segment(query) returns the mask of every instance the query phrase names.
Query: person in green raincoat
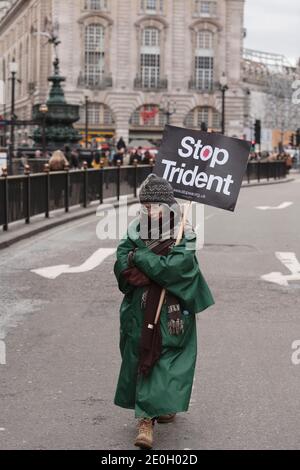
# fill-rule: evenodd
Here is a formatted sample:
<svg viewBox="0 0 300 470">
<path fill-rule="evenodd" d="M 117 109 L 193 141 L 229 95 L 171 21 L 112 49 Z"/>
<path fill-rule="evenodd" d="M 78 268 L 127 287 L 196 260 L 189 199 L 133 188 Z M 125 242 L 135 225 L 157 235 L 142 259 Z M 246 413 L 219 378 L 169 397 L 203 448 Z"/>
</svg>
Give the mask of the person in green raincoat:
<svg viewBox="0 0 300 470">
<path fill-rule="evenodd" d="M 129 226 L 126 235 L 119 243 L 114 271 L 120 291 L 125 294 L 120 310 L 120 340 L 119 344 L 122 360 L 114 401 L 115 405 L 135 411 L 135 416 L 138 420 L 138 435 L 134 444 L 141 448 L 153 448 L 153 429 L 155 422 L 162 423 L 171 422 L 177 413 L 187 411 L 189 407 L 197 355 L 196 314 L 214 304 L 213 296 L 200 270 L 196 256 L 196 236 L 189 224 L 185 224 L 183 236 L 179 244 L 175 245 L 174 233 L 180 222 L 180 208 L 175 199 L 172 186 L 165 180 L 151 173 L 142 186 L 140 191 L 141 213 Z M 162 288 L 166 290 L 166 298 L 162 307 L 159 322 L 155 330 L 153 325 Z M 162 216 L 164 212 L 168 212 L 168 218 Z M 145 232 L 145 220 L 148 224 Z M 152 230 L 154 224 L 158 230 Z M 168 223 L 161 221 L 166 218 Z"/>
</svg>

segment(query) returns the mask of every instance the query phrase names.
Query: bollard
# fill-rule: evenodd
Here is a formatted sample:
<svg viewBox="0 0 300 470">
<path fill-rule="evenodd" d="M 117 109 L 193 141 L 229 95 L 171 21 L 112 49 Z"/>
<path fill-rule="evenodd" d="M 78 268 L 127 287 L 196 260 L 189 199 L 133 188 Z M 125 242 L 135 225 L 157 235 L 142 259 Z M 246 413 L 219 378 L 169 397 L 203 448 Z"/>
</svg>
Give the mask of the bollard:
<svg viewBox="0 0 300 470">
<path fill-rule="evenodd" d="M 28 224 L 30 223 L 31 201 L 31 184 L 30 167 L 29 165 L 25 165 L 24 168 L 24 175 L 27 176 L 26 193 L 26 204 L 25 206 L 26 210 L 25 219 L 25 223 Z"/>
<path fill-rule="evenodd" d="M 0 176 L 4 177 L 4 222 L 3 229 L 4 231 L 8 231 L 8 214 L 9 210 L 8 201 L 8 171 L 7 167 L 3 167 L 2 170 L 2 175 Z"/>
<path fill-rule="evenodd" d="M 45 164 L 44 166 L 45 180 L 45 218 L 49 218 L 50 200 L 50 168 L 49 164 Z"/>
<path fill-rule="evenodd" d="M 67 163 L 64 165 L 65 175 L 65 212 L 68 213 L 69 211 L 69 197 L 70 179 L 70 175 L 69 170 L 70 172 L 70 167 L 69 163 Z"/>
</svg>

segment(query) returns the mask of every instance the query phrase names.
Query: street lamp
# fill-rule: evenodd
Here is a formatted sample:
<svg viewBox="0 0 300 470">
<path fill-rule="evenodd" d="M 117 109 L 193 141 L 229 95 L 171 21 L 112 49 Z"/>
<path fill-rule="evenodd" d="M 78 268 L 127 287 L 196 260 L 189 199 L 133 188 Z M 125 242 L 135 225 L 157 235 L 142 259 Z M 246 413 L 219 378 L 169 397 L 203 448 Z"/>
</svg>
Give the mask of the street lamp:
<svg viewBox="0 0 300 470">
<path fill-rule="evenodd" d="M 225 134 L 225 94 L 228 89 L 227 80 L 225 73 L 223 73 L 220 79 L 220 89 L 222 93 L 222 134 Z"/>
<path fill-rule="evenodd" d="M 166 117 L 167 123 L 169 126 L 171 116 L 176 113 L 176 102 L 167 98 L 166 98 L 164 99 L 163 99 L 161 104 L 160 109 Z"/>
<path fill-rule="evenodd" d="M 46 103 L 42 104 L 41 104 L 39 108 L 39 111 L 42 115 L 42 147 L 43 157 L 46 158 L 46 116 L 48 112 L 48 107 Z"/>
<path fill-rule="evenodd" d="M 18 72 L 18 65 L 15 60 L 14 58 L 13 60 L 9 65 L 9 71 L 11 74 L 12 85 L 11 102 L 11 126 L 10 141 L 9 162 L 10 171 L 11 173 L 12 165 L 12 161 L 14 153 L 15 140 L 14 131 L 14 121 L 16 120 L 15 111 L 15 94 L 16 76 Z"/>
</svg>

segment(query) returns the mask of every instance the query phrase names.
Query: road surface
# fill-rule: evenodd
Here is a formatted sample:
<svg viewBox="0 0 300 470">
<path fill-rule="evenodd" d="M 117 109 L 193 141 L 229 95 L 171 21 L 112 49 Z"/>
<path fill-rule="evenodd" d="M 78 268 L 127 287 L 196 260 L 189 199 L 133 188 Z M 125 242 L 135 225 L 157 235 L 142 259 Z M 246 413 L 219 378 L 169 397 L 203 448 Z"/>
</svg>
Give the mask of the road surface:
<svg viewBox="0 0 300 470">
<path fill-rule="evenodd" d="M 200 265 L 217 303 L 198 316 L 198 359 L 190 411 L 178 416 L 175 424 L 157 425 L 155 431 L 155 449 L 300 449 L 300 366 L 292 363 L 292 343 L 300 338 L 300 278 L 297 274 L 297 262 L 300 258 L 300 178 L 296 174 L 296 180 L 290 183 L 242 189 L 235 214 L 209 207 L 205 207 L 205 248 L 198 253 Z M 113 272 L 115 240 L 98 240 L 95 229 L 101 218 L 94 215 L 82 221 L 68 224 L 14 245 L 0 252 L 0 347 L 0 357 L 5 364 L 0 365 L 0 449 L 102 449 L 119 450 L 132 449 L 137 426 L 132 412 L 113 406 L 113 399 L 120 363 L 118 344 L 118 311 L 122 296 L 117 287 Z M 283 285 L 277 279 L 293 274 L 294 279 Z M 276 272 L 272 282 L 261 277 Z"/>
</svg>

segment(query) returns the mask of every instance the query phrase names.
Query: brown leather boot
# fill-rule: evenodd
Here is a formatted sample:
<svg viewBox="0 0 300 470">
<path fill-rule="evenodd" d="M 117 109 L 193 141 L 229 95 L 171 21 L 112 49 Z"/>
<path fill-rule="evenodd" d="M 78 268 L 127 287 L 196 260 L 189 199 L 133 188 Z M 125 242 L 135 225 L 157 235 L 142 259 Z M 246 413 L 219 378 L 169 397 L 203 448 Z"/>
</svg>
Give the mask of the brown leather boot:
<svg viewBox="0 0 300 470">
<path fill-rule="evenodd" d="M 176 416 L 176 413 L 172 414 L 170 414 L 162 415 L 157 418 L 157 423 L 162 424 L 170 423 L 173 422 Z"/>
<path fill-rule="evenodd" d="M 138 429 L 138 435 L 135 442 L 135 446 L 139 447 L 143 449 L 151 449 L 153 445 L 153 423 L 152 419 L 148 418 L 144 418 L 139 420 Z"/>
</svg>

